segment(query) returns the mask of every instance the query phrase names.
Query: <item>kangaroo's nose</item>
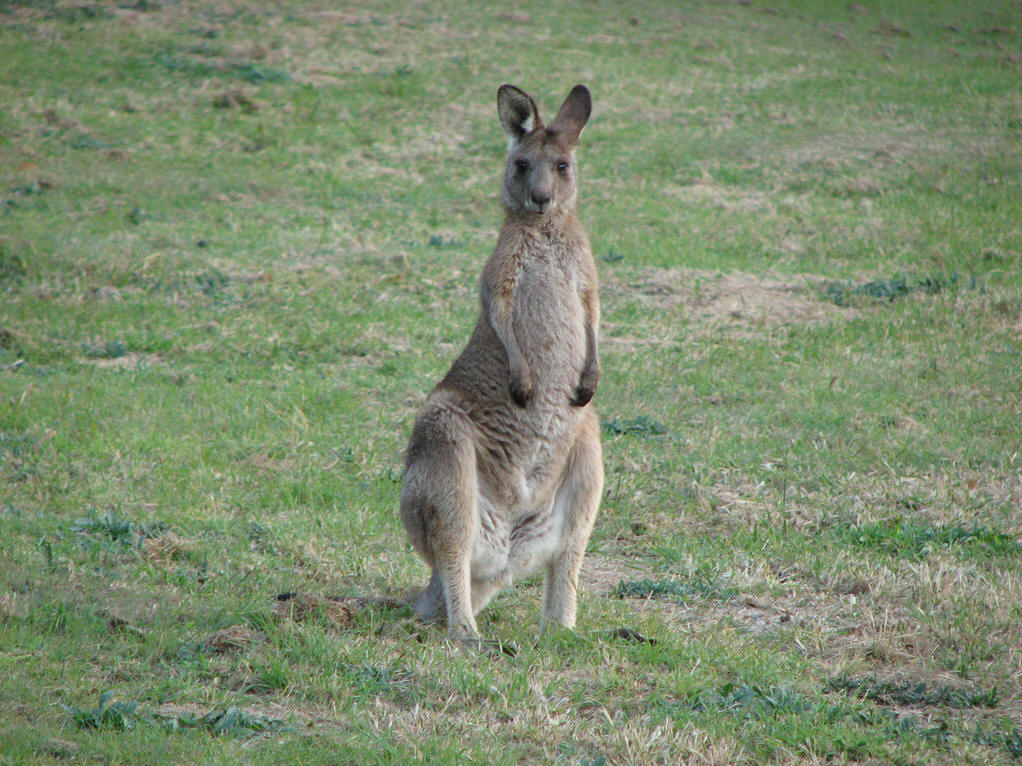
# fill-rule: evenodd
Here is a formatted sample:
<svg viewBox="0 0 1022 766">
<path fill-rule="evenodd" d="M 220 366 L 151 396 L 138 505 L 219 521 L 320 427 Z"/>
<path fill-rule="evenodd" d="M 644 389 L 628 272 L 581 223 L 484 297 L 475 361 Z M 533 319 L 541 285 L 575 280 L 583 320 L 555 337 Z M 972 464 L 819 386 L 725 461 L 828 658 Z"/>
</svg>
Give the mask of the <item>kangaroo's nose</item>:
<svg viewBox="0 0 1022 766">
<path fill-rule="evenodd" d="M 532 202 L 541 210 L 549 204 L 551 195 L 533 192 L 530 195 Z"/>
</svg>

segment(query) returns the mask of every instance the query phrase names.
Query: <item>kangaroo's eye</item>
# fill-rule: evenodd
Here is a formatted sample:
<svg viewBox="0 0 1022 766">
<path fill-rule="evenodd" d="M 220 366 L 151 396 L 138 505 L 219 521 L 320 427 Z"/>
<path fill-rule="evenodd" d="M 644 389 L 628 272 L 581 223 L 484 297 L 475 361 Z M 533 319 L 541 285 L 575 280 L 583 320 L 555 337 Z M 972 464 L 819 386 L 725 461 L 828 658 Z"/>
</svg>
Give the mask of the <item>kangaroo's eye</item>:
<svg viewBox="0 0 1022 766">
<path fill-rule="evenodd" d="M 524 173 L 529 169 L 529 162 L 523 159 L 520 159 L 515 162 L 515 165 L 518 171 Z"/>
<path fill-rule="evenodd" d="M 568 163 L 564 161 L 559 161 L 556 166 L 558 172 L 562 174 L 562 175 L 566 173 L 568 168 Z"/>
</svg>

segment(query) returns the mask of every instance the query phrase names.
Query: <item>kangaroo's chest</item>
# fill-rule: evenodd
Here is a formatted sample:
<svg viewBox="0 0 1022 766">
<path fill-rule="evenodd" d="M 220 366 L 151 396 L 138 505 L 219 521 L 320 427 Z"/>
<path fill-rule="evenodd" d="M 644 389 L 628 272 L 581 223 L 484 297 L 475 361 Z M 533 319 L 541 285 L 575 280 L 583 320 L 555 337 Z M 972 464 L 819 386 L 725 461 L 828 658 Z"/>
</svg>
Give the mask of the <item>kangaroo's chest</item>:
<svg viewBox="0 0 1022 766">
<path fill-rule="evenodd" d="M 547 377 L 577 376 L 585 351 L 584 317 L 579 280 L 578 269 L 569 266 L 566 258 L 555 254 L 527 258 L 522 265 L 516 290 L 513 323 L 516 336 L 526 358 L 535 368 L 534 372 Z"/>
</svg>

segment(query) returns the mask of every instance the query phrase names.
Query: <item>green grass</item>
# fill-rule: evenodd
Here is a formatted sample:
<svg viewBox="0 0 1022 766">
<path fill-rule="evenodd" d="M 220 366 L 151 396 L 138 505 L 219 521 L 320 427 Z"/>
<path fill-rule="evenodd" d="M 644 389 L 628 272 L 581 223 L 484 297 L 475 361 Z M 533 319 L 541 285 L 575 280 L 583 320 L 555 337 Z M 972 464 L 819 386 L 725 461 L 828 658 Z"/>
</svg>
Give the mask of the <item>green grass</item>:
<svg viewBox="0 0 1022 766">
<path fill-rule="evenodd" d="M 821 760 L 910 763 L 1008 763 L 1022 757 L 1022 582 L 1018 566 L 1022 533 L 1022 48 L 1016 3 L 752 3 L 416 4 L 115 3 L 0 3 L 0 703 L 0 763 L 791 763 Z M 548 116 L 576 81 L 591 87 L 595 110 L 582 142 L 581 216 L 590 233 L 602 281 L 600 410 L 608 482 L 584 573 L 578 630 L 538 636 L 540 582 L 531 579 L 500 595 L 480 617 L 481 631 L 518 649 L 513 656 L 464 652 L 402 610 L 369 605 L 347 621 L 325 607 L 299 619 L 274 610 L 277 594 L 401 597 L 426 580 L 397 517 L 402 454 L 416 410 L 467 338 L 477 313 L 476 279 L 500 224 L 499 185 L 505 142 L 495 112 L 495 89 L 505 81 L 527 89 Z"/>
</svg>

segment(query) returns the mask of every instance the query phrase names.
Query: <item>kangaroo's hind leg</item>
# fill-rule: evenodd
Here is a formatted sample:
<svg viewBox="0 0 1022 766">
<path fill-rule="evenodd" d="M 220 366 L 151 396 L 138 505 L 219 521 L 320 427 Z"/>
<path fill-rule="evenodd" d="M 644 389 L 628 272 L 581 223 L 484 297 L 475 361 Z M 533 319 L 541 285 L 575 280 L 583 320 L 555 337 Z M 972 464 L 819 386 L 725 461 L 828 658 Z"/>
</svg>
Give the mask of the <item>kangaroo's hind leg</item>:
<svg viewBox="0 0 1022 766">
<path fill-rule="evenodd" d="M 575 627 L 578 579 L 585 550 L 595 521 L 602 492 L 604 478 L 598 419 L 591 408 L 567 462 L 562 482 L 554 498 L 554 512 L 562 518 L 562 543 L 548 562 L 544 574 L 542 628 L 557 625 L 569 628 Z"/>
<path fill-rule="evenodd" d="M 416 421 L 406 458 L 407 464 L 401 495 L 401 516 L 413 546 L 432 568 L 430 584 L 412 599 L 412 606 L 421 618 L 431 620 L 446 612 L 449 637 L 455 640 L 477 639 L 478 633 L 471 601 L 471 556 L 478 528 L 476 473 L 473 427 L 465 412 L 450 402 L 440 401 L 428 404 Z"/>
</svg>

